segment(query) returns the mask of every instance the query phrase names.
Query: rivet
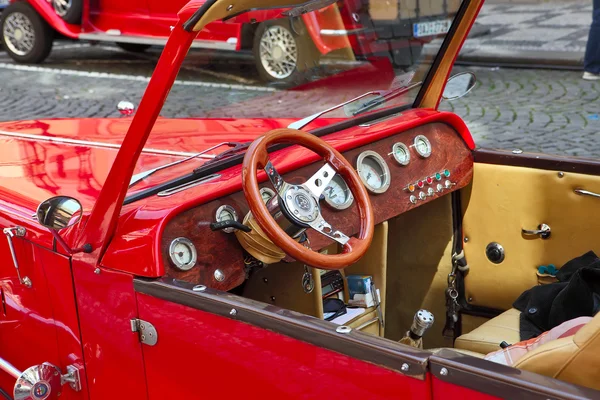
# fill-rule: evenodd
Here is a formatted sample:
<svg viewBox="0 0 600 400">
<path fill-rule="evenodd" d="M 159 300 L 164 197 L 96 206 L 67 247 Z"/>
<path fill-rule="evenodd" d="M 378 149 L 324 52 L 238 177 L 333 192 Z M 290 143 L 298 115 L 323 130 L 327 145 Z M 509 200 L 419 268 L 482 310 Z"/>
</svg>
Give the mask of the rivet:
<svg viewBox="0 0 600 400">
<path fill-rule="evenodd" d="M 95 268 L 94 273 L 96 274 L 100 274 L 101 271 L 100 268 Z"/>
<path fill-rule="evenodd" d="M 237 315 L 237 310 L 235 309 L 231 309 L 230 313 L 229 314 L 233 316 Z"/>
<path fill-rule="evenodd" d="M 54 376 L 58 376 L 58 372 L 56 370 L 54 373 Z"/>
<path fill-rule="evenodd" d="M 272 300 L 274 302 L 276 298 L 274 297 L 276 296 L 271 296 L 270 300 L 271 298 L 271 302 Z"/>
<path fill-rule="evenodd" d="M 224 281 L 225 277 L 225 276 L 221 270 L 220 269 L 216 269 L 214 273 L 214 279 L 220 282 Z"/>
<path fill-rule="evenodd" d="M 264 283 L 268 283 L 268 279 L 266 277 L 264 278 L 263 279 Z"/>
<path fill-rule="evenodd" d="M 152 332 L 149 332 L 148 334 L 151 338 L 153 336 Z"/>
<path fill-rule="evenodd" d="M 145 335 L 141 335 L 141 339 L 143 342 L 146 338 L 145 337 Z"/>
<path fill-rule="evenodd" d="M 564 172 L 558 172 L 558 176 L 559 178 L 563 178 L 564 176 Z"/>
<path fill-rule="evenodd" d="M 468 299 L 468 302 L 472 302 L 473 300 L 472 296 L 471 298 L 470 296 Z"/>
<path fill-rule="evenodd" d="M 351 331 L 353 329 L 347 326 L 341 325 L 336 328 L 336 332 L 342 334 L 349 334 Z"/>
<path fill-rule="evenodd" d="M 197 285 L 193 287 L 192 290 L 196 292 L 201 292 L 205 291 L 207 287 L 204 285 Z"/>
<path fill-rule="evenodd" d="M 144 324 L 140 324 L 140 329 L 143 330 L 145 329 L 145 325 Z"/>
<path fill-rule="evenodd" d="M 466 244 L 469 240 L 469 238 L 467 237 L 466 238 L 465 236 L 464 241 Z"/>
<path fill-rule="evenodd" d="M 229 11 L 233 9 L 233 5 L 229 5 L 226 10 Z"/>
<path fill-rule="evenodd" d="M 447 376 L 448 374 L 448 370 L 445 368 L 441 368 L 440 373 L 443 376 Z"/>
<path fill-rule="evenodd" d="M 401 367 L 401 371 L 404 372 L 408 372 L 409 370 L 409 364 L 405 363 L 403 363 Z"/>
<path fill-rule="evenodd" d="M 522 154 L 523 152 L 523 150 L 519 149 L 515 149 L 511 152 L 514 154 Z"/>
</svg>

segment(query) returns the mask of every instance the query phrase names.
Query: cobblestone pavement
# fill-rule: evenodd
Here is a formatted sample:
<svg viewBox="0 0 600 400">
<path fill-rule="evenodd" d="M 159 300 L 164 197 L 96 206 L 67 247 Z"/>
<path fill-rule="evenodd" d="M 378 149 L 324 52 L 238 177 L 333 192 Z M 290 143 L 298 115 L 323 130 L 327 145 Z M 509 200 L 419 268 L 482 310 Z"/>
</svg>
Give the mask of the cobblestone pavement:
<svg viewBox="0 0 600 400">
<path fill-rule="evenodd" d="M 472 131 L 479 146 L 572 155 L 600 157 L 600 120 L 598 116 L 600 101 L 600 82 L 582 81 L 580 72 L 543 70 L 471 68 L 479 78 L 478 86 L 464 98 L 451 102 L 443 102 L 440 108 L 453 111 L 463 117 Z M 116 117 L 115 104 L 124 99 L 139 103 L 156 59 L 153 53 L 140 57 L 110 49 L 77 47 L 76 57 L 63 57 L 70 62 L 61 61 L 61 52 L 70 49 L 58 49 L 49 63 L 34 67 L 18 67 L 0 53 L 0 120 L 8 120 L 55 117 Z M 198 60 L 187 65 L 173 89 L 161 114 L 166 117 L 217 116 L 214 112 L 233 102 L 251 103 L 260 97 L 268 107 L 254 107 L 251 112 L 238 107 L 234 113 L 238 116 L 291 116 L 299 118 L 338 101 L 323 95 L 316 101 L 299 92 L 281 92 L 275 88 L 261 86 L 251 73 L 239 73 L 239 67 L 227 69 L 228 61 L 211 70 L 199 55 Z M 242 60 L 250 70 L 252 61 Z M 264 101 L 265 96 L 273 96 L 271 101 Z M 456 71 L 466 69 L 457 67 Z"/>
<path fill-rule="evenodd" d="M 584 53 L 592 15 L 592 2 L 588 0 L 549 2 L 530 4 L 506 4 L 485 3 L 476 22 L 491 29 L 490 34 L 468 39 L 463 47 L 462 53 L 468 53 L 476 50 L 493 52 L 501 54 L 506 50 L 511 51 L 550 51 Z"/>
</svg>

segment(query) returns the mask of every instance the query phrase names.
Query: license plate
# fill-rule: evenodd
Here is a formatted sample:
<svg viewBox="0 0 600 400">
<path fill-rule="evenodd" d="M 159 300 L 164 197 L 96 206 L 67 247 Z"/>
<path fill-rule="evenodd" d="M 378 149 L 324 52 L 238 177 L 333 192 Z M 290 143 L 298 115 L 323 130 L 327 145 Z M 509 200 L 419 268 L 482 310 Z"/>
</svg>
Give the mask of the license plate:
<svg viewBox="0 0 600 400">
<path fill-rule="evenodd" d="M 452 23 L 452 19 L 447 19 L 445 20 L 441 20 L 426 22 L 417 23 L 413 24 L 413 36 L 416 38 L 444 34 L 448 32 Z"/>
</svg>

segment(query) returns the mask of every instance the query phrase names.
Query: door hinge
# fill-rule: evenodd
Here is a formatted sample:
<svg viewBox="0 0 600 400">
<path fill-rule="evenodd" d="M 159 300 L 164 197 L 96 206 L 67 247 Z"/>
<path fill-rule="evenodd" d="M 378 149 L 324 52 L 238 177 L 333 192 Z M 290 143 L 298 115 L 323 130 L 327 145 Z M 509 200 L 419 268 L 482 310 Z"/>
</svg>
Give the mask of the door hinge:
<svg viewBox="0 0 600 400">
<path fill-rule="evenodd" d="M 158 337 L 157 332 L 154 326 L 150 323 L 146 321 L 139 319 L 130 320 L 131 324 L 131 328 L 132 332 L 137 332 L 141 343 L 151 346 L 154 346 L 157 342 Z"/>
</svg>

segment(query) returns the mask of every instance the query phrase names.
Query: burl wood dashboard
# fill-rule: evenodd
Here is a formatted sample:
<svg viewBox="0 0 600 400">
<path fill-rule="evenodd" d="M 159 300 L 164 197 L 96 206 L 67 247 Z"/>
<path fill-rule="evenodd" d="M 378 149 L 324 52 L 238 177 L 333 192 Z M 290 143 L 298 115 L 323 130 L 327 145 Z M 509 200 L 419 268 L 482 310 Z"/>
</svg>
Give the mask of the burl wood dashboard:
<svg viewBox="0 0 600 400">
<path fill-rule="evenodd" d="M 344 156 L 355 166 L 359 155 L 366 150 L 376 151 L 383 158 L 390 170 L 390 186 L 384 193 L 376 194 L 370 193 L 376 223 L 382 222 L 463 187 L 471 181 L 473 172 L 473 161 L 472 154 L 459 135 L 448 124 L 434 123 L 408 130 L 369 144 L 344 152 Z M 229 205 L 235 210 L 240 221 L 249 211 L 243 192 L 236 193 L 185 211 L 171 220 L 164 230 L 161 243 L 162 254 L 167 276 L 196 284 L 201 284 L 222 290 L 229 290 L 241 284 L 245 278 L 244 252 L 235 235 L 221 231 L 213 232 L 209 226 L 215 219 L 217 209 L 223 205 Z M 355 203 L 345 210 L 336 210 L 321 200 L 321 208 L 324 219 L 349 236 L 356 234 L 360 226 Z M 172 241 L 180 236 L 190 240 L 197 250 L 197 261 L 189 271 L 179 271 L 169 257 L 169 247 Z M 321 167 L 323 163 L 313 163 L 284 175 L 285 181 L 291 183 L 303 183 Z M 393 144 L 403 142 L 410 151 L 410 162 L 403 166 L 395 160 L 392 153 Z M 415 149 L 414 139 L 423 134 L 431 143 L 431 155 L 426 158 L 420 157 Z M 313 250 L 322 249 L 333 242 L 310 228 L 307 232 Z M 219 282 L 214 275 L 216 268 L 224 274 Z M 410 192 L 408 186 L 414 184 L 415 190 Z M 266 181 L 261 186 L 271 187 Z"/>
</svg>

